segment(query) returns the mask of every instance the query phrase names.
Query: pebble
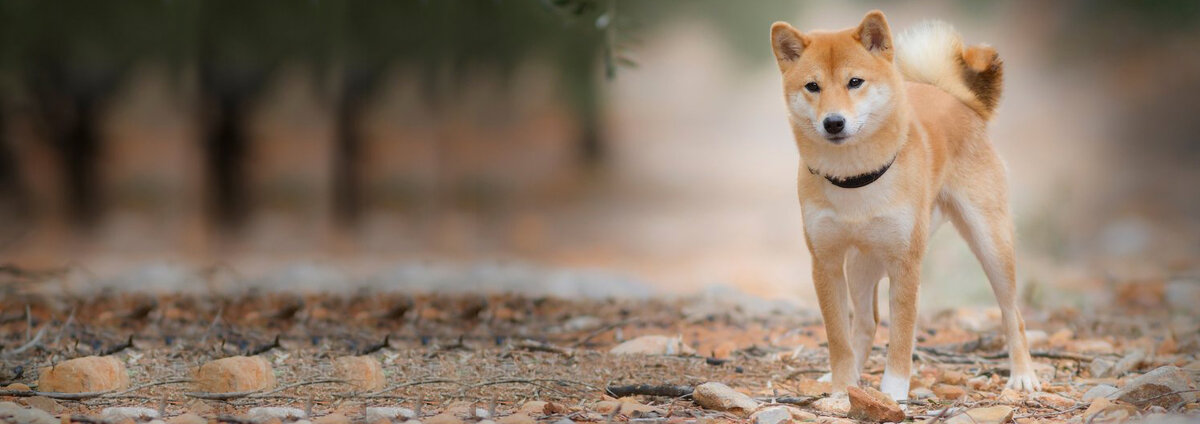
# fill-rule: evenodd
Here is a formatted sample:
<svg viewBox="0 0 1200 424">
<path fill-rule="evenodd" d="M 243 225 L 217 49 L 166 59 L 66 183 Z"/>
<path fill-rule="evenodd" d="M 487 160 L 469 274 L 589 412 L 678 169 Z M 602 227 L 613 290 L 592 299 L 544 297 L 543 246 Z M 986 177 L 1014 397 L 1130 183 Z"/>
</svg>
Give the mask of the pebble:
<svg viewBox="0 0 1200 424">
<path fill-rule="evenodd" d="M 910 390 L 910 395 L 915 399 L 919 400 L 930 399 L 936 396 L 934 392 L 927 388 L 920 387 Z"/>
<path fill-rule="evenodd" d="M 1003 424 L 1011 422 L 1014 412 L 1014 408 L 1007 406 L 994 406 L 983 408 L 973 408 L 951 418 L 946 421 L 947 424 Z"/>
<path fill-rule="evenodd" d="M 16 424 L 61 424 L 59 420 L 49 413 L 40 409 L 32 408 L 26 408 L 11 402 L 0 402 L 0 422 Z"/>
<path fill-rule="evenodd" d="M 73 359 L 40 369 L 38 384 L 39 390 L 50 392 L 76 393 L 119 390 L 128 388 L 130 384 L 129 377 L 123 362 L 112 356 L 89 356 Z"/>
<path fill-rule="evenodd" d="M 404 420 L 411 419 L 416 417 L 415 411 L 407 408 L 399 407 L 366 407 L 364 415 L 366 422 L 374 422 L 380 420 Z"/>
<path fill-rule="evenodd" d="M 732 413 L 741 417 L 746 417 L 759 406 L 758 402 L 746 395 L 731 388 L 725 384 L 714 382 L 709 382 L 696 387 L 693 393 L 693 398 L 696 403 L 705 408 Z"/>
<path fill-rule="evenodd" d="M 643 404 L 631 397 L 614 400 L 602 401 L 594 405 L 593 409 L 601 414 L 608 415 L 619 409 L 618 413 L 627 416 L 631 416 L 635 413 L 646 414 L 654 414 L 665 415 L 661 409 L 648 405 Z"/>
<path fill-rule="evenodd" d="M 350 424 L 351 422 L 350 418 L 343 414 L 337 412 L 313 419 L 313 424 Z"/>
<path fill-rule="evenodd" d="M 897 403 L 887 395 L 871 387 L 861 388 L 851 386 L 847 388 L 851 406 L 848 412 L 848 417 L 857 420 L 877 422 L 903 422 L 906 416 L 904 412 Z"/>
<path fill-rule="evenodd" d="M 443 413 L 425 419 L 424 422 L 426 424 L 456 424 L 465 423 L 465 421 L 453 414 L 447 413 Z"/>
<path fill-rule="evenodd" d="M 1129 372 L 1137 369 L 1146 358 L 1145 353 L 1140 350 L 1135 350 L 1124 357 L 1111 367 L 1108 371 L 1108 375 L 1103 375 L 1098 377 L 1116 377 L 1118 378 Z"/>
<path fill-rule="evenodd" d="M 4 388 L 5 390 L 18 391 L 30 391 L 31 389 L 29 386 L 21 383 L 12 383 Z"/>
<path fill-rule="evenodd" d="M 1063 409 L 1072 407 L 1076 405 L 1075 401 L 1066 397 L 1052 393 L 1042 392 L 1032 394 L 1031 399 L 1045 405 L 1047 405 L 1057 409 Z"/>
<path fill-rule="evenodd" d="M 954 385 L 960 385 L 964 383 L 967 378 L 965 374 L 959 371 L 953 370 L 947 370 L 940 375 L 938 379 L 939 382 L 942 383 Z"/>
<path fill-rule="evenodd" d="M 334 359 L 334 367 L 336 378 L 348 381 L 358 391 L 374 391 L 381 390 L 386 387 L 386 380 L 381 363 L 378 359 L 370 356 L 345 356 Z"/>
<path fill-rule="evenodd" d="M 1163 366 L 1127 382 L 1124 387 L 1114 394 L 1119 400 L 1137 405 L 1154 405 L 1168 408 L 1180 403 L 1195 402 L 1197 398 L 1197 392 L 1180 393 L 1167 396 L 1157 397 L 1176 391 L 1190 390 L 1195 386 L 1186 372 L 1175 366 Z"/>
<path fill-rule="evenodd" d="M 150 408 L 140 407 L 110 407 L 102 409 L 101 416 L 106 420 L 112 422 L 120 422 L 126 420 L 131 420 L 136 422 L 156 420 L 160 418 L 160 414 L 158 410 Z"/>
<path fill-rule="evenodd" d="M 518 412 L 536 416 L 546 415 L 544 411 L 549 403 L 544 401 L 530 401 L 523 404 L 518 408 Z"/>
<path fill-rule="evenodd" d="M 307 418 L 307 413 L 303 410 L 298 408 L 284 407 L 255 407 L 248 410 L 248 416 L 255 421 L 266 421 L 272 419 L 277 419 L 284 422 L 301 420 Z"/>
<path fill-rule="evenodd" d="M 764 408 L 752 413 L 749 420 L 755 424 L 787 424 L 792 418 L 792 414 L 784 406 L 773 406 Z"/>
<path fill-rule="evenodd" d="M 1107 397 L 1112 394 L 1118 391 L 1117 387 L 1105 384 L 1101 384 L 1090 388 L 1082 397 L 1083 402 L 1092 402 L 1094 399 Z"/>
<path fill-rule="evenodd" d="M 497 422 L 499 424 L 534 424 L 538 422 L 535 419 L 529 415 L 524 413 L 517 413 L 499 419 Z"/>
<path fill-rule="evenodd" d="M 21 403 L 27 406 L 45 411 L 54 414 L 59 413 L 62 409 L 59 403 L 55 400 L 51 398 L 43 396 L 32 396 L 20 400 Z"/>
<path fill-rule="evenodd" d="M 1103 378 L 1107 377 L 1115 364 L 1113 361 L 1102 358 L 1094 358 L 1089 364 L 1088 368 L 1092 378 Z"/>
<path fill-rule="evenodd" d="M 672 337 L 659 335 L 647 335 L 630 340 L 620 344 L 613 348 L 609 353 L 621 355 L 679 355 L 683 356 L 696 354 L 691 347 L 684 343 L 681 336 Z"/>
<path fill-rule="evenodd" d="M 817 410 L 825 413 L 834 414 L 845 414 L 850 410 L 851 405 L 848 397 L 839 397 L 830 397 L 822 398 L 812 403 L 812 407 Z"/>
<path fill-rule="evenodd" d="M 1005 388 L 1000 394 L 997 399 L 999 401 L 1003 403 L 1018 403 L 1024 399 L 1024 395 L 1020 392 L 1016 390 L 1008 388 Z"/>
<path fill-rule="evenodd" d="M 275 387 L 276 381 L 271 364 L 262 357 L 235 356 L 211 361 L 201 366 L 197 371 L 195 377 L 197 390 L 205 392 L 220 393 L 249 391 L 270 389 Z"/>
<path fill-rule="evenodd" d="M 179 415 L 165 421 L 169 424 L 207 424 L 207 420 L 199 415 L 190 412 Z"/>
<path fill-rule="evenodd" d="M 961 398 L 966 394 L 965 389 L 959 386 L 944 384 L 937 384 L 932 387 L 933 392 L 942 400 L 953 400 Z"/>
</svg>

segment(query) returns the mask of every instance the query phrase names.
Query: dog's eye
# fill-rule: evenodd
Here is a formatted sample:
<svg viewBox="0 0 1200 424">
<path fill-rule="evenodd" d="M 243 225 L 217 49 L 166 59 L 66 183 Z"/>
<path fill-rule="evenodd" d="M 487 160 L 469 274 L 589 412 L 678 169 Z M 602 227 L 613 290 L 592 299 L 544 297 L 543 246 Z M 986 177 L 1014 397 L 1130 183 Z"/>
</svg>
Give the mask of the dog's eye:
<svg viewBox="0 0 1200 424">
<path fill-rule="evenodd" d="M 806 90 L 810 91 L 808 92 L 816 93 L 820 91 L 820 88 L 818 84 L 814 82 L 809 82 L 804 86 Z"/>
<path fill-rule="evenodd" d="M 855 77 L 850 79 L 848 85 L 848 87 L 852 89 L 857 88 L 859 88 L 864 82 L 864 80 L 860 78 Z"/>
</svg>

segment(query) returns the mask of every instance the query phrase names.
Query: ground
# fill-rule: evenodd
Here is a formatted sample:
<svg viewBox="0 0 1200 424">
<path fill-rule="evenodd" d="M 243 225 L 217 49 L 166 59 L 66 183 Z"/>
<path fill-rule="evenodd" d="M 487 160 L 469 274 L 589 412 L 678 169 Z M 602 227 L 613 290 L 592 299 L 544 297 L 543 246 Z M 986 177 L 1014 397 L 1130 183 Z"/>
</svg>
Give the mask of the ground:
<svg viewBox="0 0 1200 424">
<path fill-rule="evenodd" d="M 612 413 L 608 387 L 642 384 L 694 387 L 707 382 L 721 382 L 764 403 L 787 403 L 815 415 L 818 421 L 845 419 L 844 413 L 821 405 L 829 386 L 816 381 L 828 368 L 823 329 L 817 312 L 771 303 L 745 303 L 710 297 L 663 300 L 598 300 L 508 295 L 417 295 L 363 291 L 354 295 L 266 293 L 206 295 L 107 293 L 79 297 L 47 293 L 28 280 L 6 284 L 0 292 L 0 387 L 36 390 L 42 368 L 76 357 L 109 353 L 126 365 L 133 390 L 111 391 L 80 400 L 30 397 L 8 390 L 0 399 L 47 408 L 52 413 L 86 423 L 111 406 L 145 406 L 171 417 L 188 412 L 235 423 L 253 406 L 296 406 L 316 418 L 336 412 L 360 421 L 367 406 L 400 406 L 414 410 L 419 419 L 441 422 L 447 409 L 458 414 L 456 420 L 481 421 L 471 406 L 503 418 L 523 408 L 533 420 L 702 422 L 745 419 L 737 413 L 702 408 L 689 397 L 634 396 L 636 404 Z M 1100 315 L 1067 308 L 1026 312 L 1029 335 L 1046 394 L 1028 395 L 1003 391 L 1007 365 L 994 311 L 964 309 L 926 315 L 920 329 L 912 400 L 907 409 L 908 419 L 940 421 L 966 409 L 995 405 L 1013 406 L 1016 422 L 1107 422 L 1104 418 L 1163 418 L 1165 412 L 1200 419 L 1200 404 L 1181 402 L 1165 407 L 1114 403 L 1108 416 L 1083 416 L 1092 402 L 1083 402 L 1083 394 L 1100 383 L 1121 387 L 1139 375 L 1167 364 L 1182 367 L 1194 381 L 1200 374 L 1200 322 L 1194 312 L 1179 309 L 1181 292 L 1194 294 L 1195 281 L 1181 287 L 1152 283 L 1118 299 Z M 215 358 L 258 353 L 273 365 L 278 388 L 213 399 L 187 382 L 200 365 Z M 360 392 L 332 379 L 334 357 L 365 354 L 382 362 L 387 388 Z M 663 335 L 683 341 L 670 355 L 612 354 L 613 346 L 646 335 Z M 887 331 L 881 331 L 863 379 L 869 385 L 878 386 Z M 551 403 L 531 413 L 527 409 L 533 400 Z"/>
</svg>

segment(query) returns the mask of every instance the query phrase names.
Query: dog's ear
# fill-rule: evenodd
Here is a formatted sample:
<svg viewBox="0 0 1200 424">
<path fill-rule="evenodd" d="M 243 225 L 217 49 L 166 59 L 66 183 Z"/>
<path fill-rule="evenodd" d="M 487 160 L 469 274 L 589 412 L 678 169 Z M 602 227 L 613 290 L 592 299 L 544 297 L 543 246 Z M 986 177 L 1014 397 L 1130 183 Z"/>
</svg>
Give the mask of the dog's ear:
<svg viewBox="0 0 1200 424">
<path fill-rule="evenodd" d="M 794 62 L 800 57 L 804 49 L 809 43 L 808 38 L 786 22 L 775 22 L 771 28 L 771 36 L 773 49 L 779 65 L 782 69 Z"/>
<path fill-rule="evenodd" d="M 889 26 L 883 13 L 877 9 L 867 13 L 854 34 L 855 38 L 871 53 L 879 55 L 889 61 L 893 59 L 893 49 L 892 38 Z"/>
</svg>

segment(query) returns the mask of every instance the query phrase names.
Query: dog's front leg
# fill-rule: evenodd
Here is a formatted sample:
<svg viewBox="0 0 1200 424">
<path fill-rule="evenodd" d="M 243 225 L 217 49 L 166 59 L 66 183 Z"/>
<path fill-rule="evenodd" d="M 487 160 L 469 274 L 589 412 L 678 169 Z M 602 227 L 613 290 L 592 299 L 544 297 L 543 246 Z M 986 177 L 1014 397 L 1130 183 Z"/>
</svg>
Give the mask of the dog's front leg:
<svg viewBox="0 0 1200 424">
<path fill-rule="evenodd" d="M 836 393 L 844 393 L 847 386 L 858 386 L 859 375 L 850 341 L 850 331 L 849 296 L 844 271 L 845 248 L 837 249 L 828 249 L 816 248 L 813 254 L 813 279 L 825 326 L 829 349 L 829 358 L 832 376 L 832 390 Z"/>
<path fill-rule="evenodd" d="M 908 399 L 912 362 L 912 356 L 918 305 L 918 294 L 920 283 L 921 249 L 912 250 L 901 258 L 893 259 L 889 265 L 890 314 L 889 337 L 887 352 L 887 362 L 881 382 L 881 391 L 898 401 Z"/>
</svg>

